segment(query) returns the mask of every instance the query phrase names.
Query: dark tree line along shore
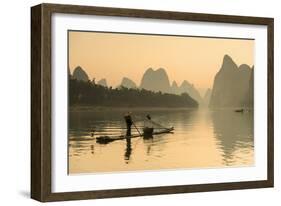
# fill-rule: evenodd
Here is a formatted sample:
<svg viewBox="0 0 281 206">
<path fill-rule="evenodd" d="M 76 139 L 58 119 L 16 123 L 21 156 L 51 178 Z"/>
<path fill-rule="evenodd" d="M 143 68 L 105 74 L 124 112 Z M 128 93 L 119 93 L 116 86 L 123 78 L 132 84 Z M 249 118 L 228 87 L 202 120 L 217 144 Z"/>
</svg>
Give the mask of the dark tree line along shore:
<svg viewBox="0 0 281 206">
<path fill-rule="evenodd" d="M 130 88 L 122 87 L 117 88 L 107 87 L 99 85 L 92 81 L 82 81 L 69 77 L 69 105 L 72 106 L 76 105 L 95 106 L 101 106 L 124 107 L 188 107 L 198 107 L 198 103 L 193 99 L 186 93 L 180 95 L 170 94 L 159 92 L 155 92 L 143 89 Z"/>
</svg>

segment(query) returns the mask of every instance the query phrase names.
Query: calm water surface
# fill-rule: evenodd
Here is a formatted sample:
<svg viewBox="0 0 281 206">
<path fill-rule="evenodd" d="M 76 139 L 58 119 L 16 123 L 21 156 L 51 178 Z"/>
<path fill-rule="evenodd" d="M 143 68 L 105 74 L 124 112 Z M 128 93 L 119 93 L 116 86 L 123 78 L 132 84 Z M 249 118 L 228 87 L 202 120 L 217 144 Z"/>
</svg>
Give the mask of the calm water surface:
<svg viewBox="0 0 281 206">
<path fill-rule="evenodd" d="M 120 110 L 106 111 L 69 111 L 69 174 L 80 173 L 109 172 L 118 171 L 153 170 L 183 168 L 203 168 L 233 166 L 250 166 L 254 164 L 253 112 L 236 113 L 231 110 L 215 110 L 213 111 L 201 109 L 195 110 L 156 110 L 134 110 L 132 116 L 139 128 L 143 127 L 145 115 L 149 113 L 155 121 L 168 127 L 174 126 L 175 130 L 173 134 L 169 134 L 155 135 L 152 139 L 134 138 L 129 144 L 126 140 L 116 141 L 104 145 L 96 143 L 95 136 L 100 136 L 104 135 L 113 136 L 124 134 L 126 126 L 123 117 L 125 112 Z M 90 132 L 93 128 L 97 131 L 92 138 Z M 131 132 L 138 133 L 134 128 Z"/>
</svg>

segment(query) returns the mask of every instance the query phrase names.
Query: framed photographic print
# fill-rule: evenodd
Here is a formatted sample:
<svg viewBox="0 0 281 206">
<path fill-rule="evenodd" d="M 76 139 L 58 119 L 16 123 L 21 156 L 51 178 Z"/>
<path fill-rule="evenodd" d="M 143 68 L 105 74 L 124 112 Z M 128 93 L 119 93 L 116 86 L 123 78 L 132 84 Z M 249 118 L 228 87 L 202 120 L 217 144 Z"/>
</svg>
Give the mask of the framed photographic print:
<svg viewBox="0 0 281 206">
<path fill-rule="evenodd" d="M 273 157 L 274 152 L 273 131 L 273 18 L 268 18 L 129 9 L 49 4 L 41 4 L 31 8 L 31 70 L 32 76 L 31 89 L 32 93 L 31 164 L 31 197 L 42 202 L 68 200 L 196 192 L 273 187 L 274 178 Z"/>
</svg>

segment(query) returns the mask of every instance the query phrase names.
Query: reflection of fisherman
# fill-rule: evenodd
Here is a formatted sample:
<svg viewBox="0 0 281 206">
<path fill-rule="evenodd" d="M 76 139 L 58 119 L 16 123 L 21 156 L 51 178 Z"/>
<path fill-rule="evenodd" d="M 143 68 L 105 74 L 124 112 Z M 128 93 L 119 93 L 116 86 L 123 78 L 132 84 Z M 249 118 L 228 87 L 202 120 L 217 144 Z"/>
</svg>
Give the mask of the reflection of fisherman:
<svg viewBox="0 0 281 206">
<path fill-rule="evenodd" d="M 131 116 L 131 113 L 127 113 L 124 117 L 126 123 L 127 129 L 126 136 L 128 136 L 126 137 L 131 136 L 131 127 L 133 123 Z"/>
<path fill-rule="evenodd" d="M 126 159 L 126 164 L 128 164 L 128 162 L 130 159 L 131 154 L 132 152 L 131 139 L 128 135 L 126 138 L 126 148 L 124 156 L 125 161 Z"/>
<path fill-rule="evenodd" d="M 125 160 L 128 161 L 129 161 L 132 150 L 131 145 L 131 127 L 133 123 L 131 115 L 131 113 L 127 113 L 124 117 L 126 124 L 127 128 L 126 137 L 126 143 Z M 128 164 L 128 162 L 125 163 Z"/>
</svg>

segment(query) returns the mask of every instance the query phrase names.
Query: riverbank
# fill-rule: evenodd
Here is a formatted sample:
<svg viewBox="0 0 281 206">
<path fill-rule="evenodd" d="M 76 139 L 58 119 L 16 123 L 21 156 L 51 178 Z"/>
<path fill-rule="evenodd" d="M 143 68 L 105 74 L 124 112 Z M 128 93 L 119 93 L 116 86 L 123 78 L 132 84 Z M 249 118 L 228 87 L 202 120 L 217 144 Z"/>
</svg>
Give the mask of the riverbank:
<svg viewBox="0 0 281 206">
<path fill-rule="evenodd" d="M 68 108 L 70 112 L 73 112 L 78 111 L 76 112 L 87 111 L 98 112 L 98 111 L 102 112 L 113 111 L 122 111 L 126 112 L 135 111 L 168 111 L 166 110 L 175 111 L 194 110 L 202 110 L 221 111 L 234 111 L 241 108 L 236 107 L 216 108 L 200 107 L 196 108 L 192 107 L 132 107 L 134 106 L 128 107 L 118 107 L 102 106 L 98 106 L 80 105 L 77 105 L 73 106 L 69 106 L 69 108 Z M 244 112 L 253 112 L 254 108 L 245 108 L 244 106 Z"/>
<path fill-rule="evenodd" d="M 196 110 L 199 108 L 195 108 L 189 107 L 191 108 L 183 107 L 114 107 L 100 106 L 96 106 L 77 105 L 73 106 L 69 106 L 69 112 L 81 112 L 85 111 L 98 112 L 119 111 L 129 112 L 132 111 L 163 111 L 172 110 L 176 111 L 191 110 Z"/>
</svg>

